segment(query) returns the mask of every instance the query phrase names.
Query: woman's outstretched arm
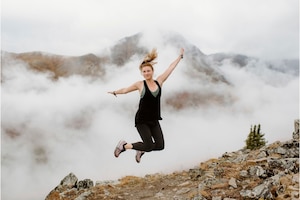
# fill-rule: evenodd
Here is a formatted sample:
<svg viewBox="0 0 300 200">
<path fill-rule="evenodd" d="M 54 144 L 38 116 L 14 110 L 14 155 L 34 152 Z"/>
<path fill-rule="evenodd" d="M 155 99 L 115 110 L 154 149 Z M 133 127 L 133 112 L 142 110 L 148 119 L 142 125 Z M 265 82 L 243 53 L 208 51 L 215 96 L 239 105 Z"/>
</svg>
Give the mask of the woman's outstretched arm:
<svg viewBox="0 0 300 200">
<path fill-rule="evenodd" d="M 128 87 L 119 89 L 114 91 L 110 91 L 107 93 L 112 94 L 116 96 L 118 94 L 125 94 L 136 90 L 140 90 L 141 81 L 139 81 L 135 83 Z"/>
<path fill-rule="evenodd" d="M 184 51 L 184 50 L 182 47 L 180 50 L 180 54 L 177 59 L 172 62 L 165 72 L 158 76 L 157 80 L 161 86 L 165 81 L 166 81 L 169 76 L 173 71 L 176 67 L 177 65 L 183 57 Z"/>
</svg>

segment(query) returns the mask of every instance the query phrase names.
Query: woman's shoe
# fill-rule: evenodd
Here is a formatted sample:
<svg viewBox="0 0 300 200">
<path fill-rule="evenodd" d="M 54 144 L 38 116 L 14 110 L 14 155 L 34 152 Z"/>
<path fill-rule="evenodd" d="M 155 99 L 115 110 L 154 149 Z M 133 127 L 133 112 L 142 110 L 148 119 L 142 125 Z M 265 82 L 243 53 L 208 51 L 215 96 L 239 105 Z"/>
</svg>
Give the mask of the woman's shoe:
<svg viewBox="0 0 300 200">
<path fill-rule="evenodd" d="M 137 150 L 136 152 L 136 156 L 135 159 L 136 157 L 136 162 L 139 163 L 140 163 L 141 158 L 144 154 L 146 152 Z"/>
<path fill-rule="evenodd" d="M 121 140 L 117 145 L 114 151 L 115 158 L 116 157 L 117 157 L 123 152 L 126 150 L 124 146 L 127 144 L 124 140 Z"/>
</svg>

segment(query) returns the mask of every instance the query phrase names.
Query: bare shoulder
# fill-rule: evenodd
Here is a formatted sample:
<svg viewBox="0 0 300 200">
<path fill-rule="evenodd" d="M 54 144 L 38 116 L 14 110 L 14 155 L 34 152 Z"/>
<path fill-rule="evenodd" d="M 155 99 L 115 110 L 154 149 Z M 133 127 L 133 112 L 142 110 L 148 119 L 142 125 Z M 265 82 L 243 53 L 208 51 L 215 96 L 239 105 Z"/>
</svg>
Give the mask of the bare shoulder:
<svg viewBox="0 0 300 200">
<path fill-rule="evenodd" d="M 160 86 L 162 86 L 163 82 L 160 76 L 155 80 L 159 83 Z"/>
<path fill-rule="evenodd" d="M 143 84 L 144 85 L 142 80 L 140 81 L 138 81 L 134 83 L 135 87 L 137 87 L 140 92 L 143 88 Z"/>
</svg>

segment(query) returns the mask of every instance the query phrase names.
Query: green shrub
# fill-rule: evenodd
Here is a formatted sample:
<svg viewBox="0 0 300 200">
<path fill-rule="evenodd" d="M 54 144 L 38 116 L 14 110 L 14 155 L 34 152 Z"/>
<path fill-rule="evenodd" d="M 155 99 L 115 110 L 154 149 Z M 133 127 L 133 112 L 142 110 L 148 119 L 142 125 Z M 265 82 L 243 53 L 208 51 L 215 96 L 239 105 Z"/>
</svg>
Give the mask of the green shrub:
<svg viewBox="0 0 300 200">
<path fill-rule="evenodd" d="M 264 137 L 264 134 L 261 133 L 261 128 L 260 123 L 258 126 L 254 125 L 254 127 L 251 126 L 249 135 L 245 142 L 246 142 L 246 147 L 244 148 L 252 150 L 261 148 L 261 147 L 266 145 L 267 142 L 266 141 Z"/>
</svg>

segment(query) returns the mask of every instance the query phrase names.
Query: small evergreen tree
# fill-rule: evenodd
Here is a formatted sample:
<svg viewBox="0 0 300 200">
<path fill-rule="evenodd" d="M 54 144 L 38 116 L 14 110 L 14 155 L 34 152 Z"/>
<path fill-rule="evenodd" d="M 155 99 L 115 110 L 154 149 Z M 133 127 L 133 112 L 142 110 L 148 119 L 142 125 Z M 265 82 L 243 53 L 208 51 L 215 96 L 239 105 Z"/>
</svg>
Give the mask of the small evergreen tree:
<svg viewBox="0 0 300 200">
<path fill-rule="evenodd" d="M 259 131 L 261 131 L 261 127 L 259 123 L 258 126 L 254 125 L 254 127 L 251 126 L 249 135 L 245 142 L 246 142 L 246 149 L 255 150 L 253 149 L 258 149 L 263 146 L 265 146 L 266 142 L 265 138 L 264 137 L 265 134 L 263 134 Z"/>
</svg>

